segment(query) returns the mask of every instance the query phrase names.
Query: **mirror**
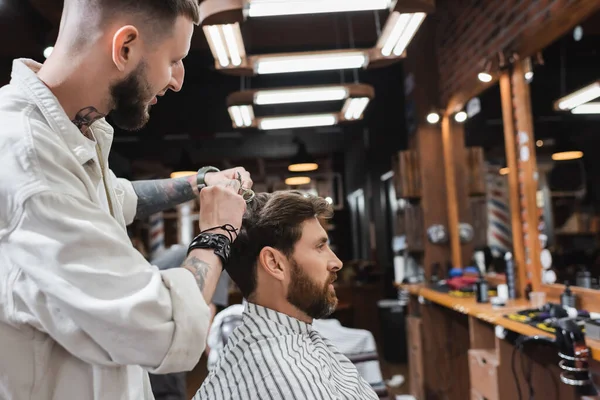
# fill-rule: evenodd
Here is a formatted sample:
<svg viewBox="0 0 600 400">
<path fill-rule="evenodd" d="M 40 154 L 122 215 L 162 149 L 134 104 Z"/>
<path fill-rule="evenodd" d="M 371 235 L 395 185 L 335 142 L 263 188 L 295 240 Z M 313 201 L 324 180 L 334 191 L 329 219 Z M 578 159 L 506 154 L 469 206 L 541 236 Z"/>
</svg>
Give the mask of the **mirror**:
<svg viewBox="0 0 600 400">
<path fill-rule="evenodd" d="M 471 183 L 475 178 L 469 174 L 470 188 L 469 198 L 473 221 L 475 248 L 472 264 L 484 270 L 490 277 L 500 274 L 500 280 L 505 271 L 504 255 L 508 252 L 513 252 L 509 195 L 508 170 L 506 166 L 505 145 L 499 84 L 495 84 L 486 90 L 477 97 L 470 100 L 466 107 L 468 118 L 465 122 L 465 144 L 468 154 L 478 152 L 483 160 L 481 189 L 476 190 Z M 473 164 L 470 159 L 467 165 Z"/>
<path fill-rule="evenodd" d="M 600 186 L 597 178 L 600 174 L 600 66 L 600 13 L 595 13 L 573 30 L 543 50 L 538 57 L 532 59 L 533 75 L 530 85 L 539 178 L 538 205 L 541 211 L 540 224 L 542 251 L 541 257 L 542 269 L 541 278 L 544 285 L 569 282 L 573 286 L 595 289 L 600 289 Z M 587 101 L 583 106 L 573 107 L 577 102 L 577 91 L 594 83 L 598 87 L 584 95 Z"/>
</svg>

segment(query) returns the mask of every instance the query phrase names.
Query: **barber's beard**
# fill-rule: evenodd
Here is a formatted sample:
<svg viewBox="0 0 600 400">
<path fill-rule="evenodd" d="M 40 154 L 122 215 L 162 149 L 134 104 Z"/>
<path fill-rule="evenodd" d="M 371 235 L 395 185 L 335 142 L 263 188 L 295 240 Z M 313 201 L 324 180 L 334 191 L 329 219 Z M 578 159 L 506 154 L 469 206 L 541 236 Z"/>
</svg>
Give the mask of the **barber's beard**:
<svg viewBox="0 0 600 400">
<path fill-rule="evenodd" d="M 324 318 L 330 315 L 335 311 L 338 301 L 337 297 L 334 291 L 329 288 L 329 284 L 335 279 L 336 274 L 332 274 L 324 284 L 315 282 L 298 264 L 294 259 L 291 259 L 291 281 L 288 290 L 287 301 L 310 317 L 316 319 Z"/>
<path fill-rule="evenodd" d="M 134 131 L 143 128 L 149 120 L 149 103 L 152 99 L 153 95 L 146 76 L 146 64 L 143 60 L 125 79 L 112 85 L 110 89 L 112 100 L 112 110 L 110 114 L 111 119 L 117 127 L 125 130 Z"/>
</svg>

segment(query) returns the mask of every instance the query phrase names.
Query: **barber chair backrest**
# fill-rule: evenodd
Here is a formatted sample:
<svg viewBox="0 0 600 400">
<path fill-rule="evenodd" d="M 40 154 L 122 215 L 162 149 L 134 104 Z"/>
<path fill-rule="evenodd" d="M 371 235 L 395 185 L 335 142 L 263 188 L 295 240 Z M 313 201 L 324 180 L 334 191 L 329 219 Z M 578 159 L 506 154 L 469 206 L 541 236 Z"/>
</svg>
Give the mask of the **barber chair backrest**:
<svg viewBox="0 0 600 400">
<path fill-rule="evenodd" d="M 221 339 L 224 347 L 226 345 L 230 334 L 234 331 L 236 327 L 242 324 L 242 315 L 231 315 L 223 318 L 220 329 Z"/>
</svg>

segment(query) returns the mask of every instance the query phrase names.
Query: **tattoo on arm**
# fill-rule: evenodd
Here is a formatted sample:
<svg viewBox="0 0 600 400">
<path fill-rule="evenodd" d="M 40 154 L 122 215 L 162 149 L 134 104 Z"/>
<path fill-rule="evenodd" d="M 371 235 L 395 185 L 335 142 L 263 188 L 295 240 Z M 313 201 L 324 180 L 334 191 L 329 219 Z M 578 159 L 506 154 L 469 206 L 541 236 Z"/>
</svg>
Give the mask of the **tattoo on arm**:
<svg viewBox="0 0 600 400">
<path fill-rule="evenodd" d="M 94 107 L 90 106 L 82 109 L 76 115 L 72 122 L 86 137 L 92 139 L 89 135 L 89 127 L 96 121 L 100 119 L 105 117 L 106 115 L 101 113 Z"/>
<path fill-rule="evenodd" d="M 138 198 L 137 210 L 135 219 L 143 219 L 158 212 L 169 209 L 179 204 L 195 199 L 197 195 L 191 179 L 182 178 L 176 179 L 151 180 L 141 181 L 133 181 L 132 184 Z M 193 180 L 195 182 L 195 175 Z"/>
<path fill-rule="evenodd" d="M 183 263 L 182 267 L 192 272 L 195 278 L 200 291 L 204 290 L 206 279 L 206 277 L 211 268 L 210 264 L 207 263 L 194 256 L 190 256 Z"/>
</svg>

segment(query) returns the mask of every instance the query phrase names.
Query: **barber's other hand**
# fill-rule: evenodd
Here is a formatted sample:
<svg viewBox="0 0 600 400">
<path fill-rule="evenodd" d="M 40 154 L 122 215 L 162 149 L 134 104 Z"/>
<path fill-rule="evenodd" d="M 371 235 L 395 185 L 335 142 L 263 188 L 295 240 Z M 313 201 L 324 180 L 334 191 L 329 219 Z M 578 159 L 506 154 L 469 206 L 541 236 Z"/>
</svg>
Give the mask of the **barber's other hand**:
<svg viewBox="0 0 600 400">
<path fill-rule="evenodd" d="M 230 224 L 236 229 L 240 229 L 243 215 L 246 209 L 246 203 L 239 193 L 240 185 L 237 180 L 223 180 L 216 185 L 204 188 L 200 193 L 199 227 L 201 231 Z M 226 233 L 219 230 L 214 230 L 213 233 Z M 234 240 L 237 235 L 233 235 Z"/>
<path fill-rule="evenodd" d="M 242 167 L 237 167 L 229 169 L 223 171 L 207 173 L 204 180 L 207 186 L 214 186 L 224 181 L 233 180 L 238 180 L 238 172 L 241 177 L 242 187 L 246 189 L 251 189 L 253 184 L 250 174 Z"/>
</svg>

